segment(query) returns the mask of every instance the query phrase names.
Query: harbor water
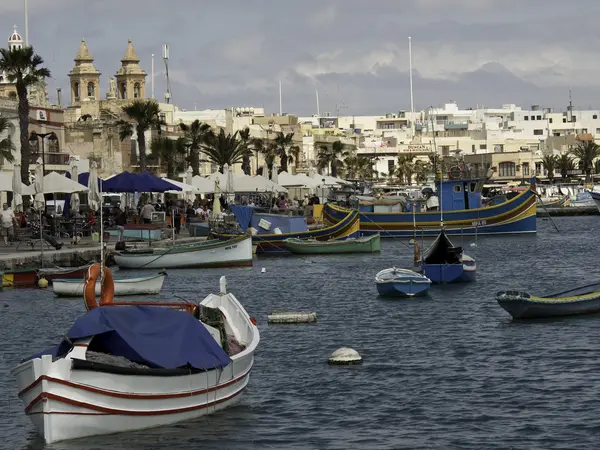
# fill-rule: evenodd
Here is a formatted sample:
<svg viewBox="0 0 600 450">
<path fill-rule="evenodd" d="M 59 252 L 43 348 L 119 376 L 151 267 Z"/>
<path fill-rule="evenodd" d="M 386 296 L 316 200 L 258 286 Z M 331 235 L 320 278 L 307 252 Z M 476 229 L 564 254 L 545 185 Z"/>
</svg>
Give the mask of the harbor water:
<svg viewBox="0 0 600 450">
<path fill-rule="evenodd" d="M 497 290 L 518 289 L 543 294 L 600 280 L 598 260 L 598 217 L 554 217 L 560 232 L 556 233 L 548 219 L 538 219 L 538 235 L 480 236 L 474 248 L 472 236 L 463 241 L 466 251 L 477 258 L 478 280 L 472 284 L 433 286 L 428 297 L 408 300 L 388 300 L 378 297 L 373 276 L 380 270 L 391 266 L 408 267 L 413 259 L 407 240 L 382 240 L 382 254 L 305 257 L 259 257 L 251 269 L 170 270 L 161 295 L 154 298 L 172 301 L 178 298 L 197 301 L 217 289 L 220 275 L 227 275 L 229 288 L 258 321 L 261 337 L 249 386 L 236 406 L 197 420 L 149 430 L 88 438 L 46 446 L 36 433 L 16 395 L 15 381 L 8 372 L 23 358 L 55 343 L 85 309 L 82 299 L 55 299 L 51 290 L 6 290 L 0 294 L 0 449 L 242 449 L 246 450 L 285 449 L 544 449 L 597 449 L 600 432 L 600 403 L 597 388 L 600 384 L 600 315 L 516 323 L 493 299 Z M 318 313 L 318 323 L 301 325 L 267 325 L 267 316 L 274 308 Z M 342 345 L 356 349 L 363 357 L 363 365 L 347 367 L 327 365 L 328 356 Z M 119 275 L 136 276 L 143 272 L 127 271 Z M 461 237 L 451 237 L 457 246 Z"/>
</svg>

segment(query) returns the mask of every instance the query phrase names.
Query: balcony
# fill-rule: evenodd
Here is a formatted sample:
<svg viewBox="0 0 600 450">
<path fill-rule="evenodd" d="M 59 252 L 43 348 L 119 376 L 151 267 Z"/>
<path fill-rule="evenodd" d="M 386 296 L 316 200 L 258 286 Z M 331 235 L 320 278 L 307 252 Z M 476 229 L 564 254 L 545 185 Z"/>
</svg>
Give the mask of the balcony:
<svg viewBox="0 0 600 450">
<path fill-rule="evenodd" d="M 46 166 L 54 165 L 55 166 L 70 166 L 70 162 L 71 156 L 69 153 L 51 152 L 45 151 L 43 157 L 43 161 Z M 36 164 L 38 158 L 42 158 L 42 152 L 32 152 L 30 156 L 30 164 Z M 48 167 L 45 168 L 48 169 Z"/>
</svg>

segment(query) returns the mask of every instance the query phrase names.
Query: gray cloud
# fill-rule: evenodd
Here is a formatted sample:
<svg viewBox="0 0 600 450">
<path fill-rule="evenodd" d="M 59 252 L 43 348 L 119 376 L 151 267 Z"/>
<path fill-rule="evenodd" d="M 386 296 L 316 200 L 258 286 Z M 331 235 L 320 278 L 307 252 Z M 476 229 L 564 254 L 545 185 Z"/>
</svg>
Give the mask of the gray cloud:
<svg viewBox="0 0 600 450">
<path fill-rule="evenodd" d="M 407 37 L 412 35 L 415 97 L 417 109 L 453 100 L 464 106 L 536 103 L 560 108 L 567 103 L 568 89 L 572 88 L 575 103 L 581 108 L 600 103 L 600 62 L 589 53 L 599 45 L 600 33 L 594 19 L 600 12 L 600 3 L 592 0 L 577 0 L 577 6 L 556 0 L 498 1 L 488 0 L 377 0 L 370 1 L 342 0 L 293 2 L 268 0 L 193 1 L 129 0 L 125 1 L 29 0 L 30 41 L 54 74 L 49 83 L 52 95 L 57 86 L 68 92 L 68 77 L 81 37 L 85 38 L 103 76 L 101 83 L 104 92 L 108 87 L 108 77 L 117 72 L 128 38 L 132 38 L 143 68 L 150 73 L 150 54 L 156 54 L 156 95 L 160 100 L 165 89 L 160 45 L 170 44 L 170 69 L 174 103 L 186 108 L 219 108 L 235 106 L 263 106 L 270 112 L 278 111 L 278 80 L 282 79 L 284 111 L 302 114 L 316 113 L 315 90 L 319 90 L 322 111 L 334 111 L 337 104 L 343 114 L 374 114 L 409 109 Z M 22 2 L 0 2 L 0 32 L 8 36 L 15 22 L 23 34 Z"/>
</svg>

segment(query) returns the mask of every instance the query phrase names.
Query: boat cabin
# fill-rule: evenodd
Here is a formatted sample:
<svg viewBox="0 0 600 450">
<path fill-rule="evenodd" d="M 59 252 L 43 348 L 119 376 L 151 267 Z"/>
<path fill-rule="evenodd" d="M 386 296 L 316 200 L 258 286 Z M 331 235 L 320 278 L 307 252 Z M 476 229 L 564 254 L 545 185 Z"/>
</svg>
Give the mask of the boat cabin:
<svg viewBox="0 0 600 450">
<path fill-rule="evenodd" d="M 445 211 L 475 209 L 482 207 L 482 190 L 484 183 L 484 179 L 461 179 L 459 180 L 445 180 L 441 182 L 436 182 L 437 193 L 440 203 L 440 208 Z"/>
</svg>

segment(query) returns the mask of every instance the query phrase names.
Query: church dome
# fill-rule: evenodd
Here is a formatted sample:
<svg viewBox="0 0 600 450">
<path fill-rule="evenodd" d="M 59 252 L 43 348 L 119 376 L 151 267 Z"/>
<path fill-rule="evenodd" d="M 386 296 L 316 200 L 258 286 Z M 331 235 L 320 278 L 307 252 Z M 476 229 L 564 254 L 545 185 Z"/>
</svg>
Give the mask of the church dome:
<svg viewBox="0 0 600 450">
<path fill-rule="evenodd" d="M 9 44 L 14 44 L 21 43 L 23 42 L 23 38 L 21 36 L 17 31 L 17 27 L 15 24 L 13 32 L 11 35 L 8 40 Z"/>
</svg>

